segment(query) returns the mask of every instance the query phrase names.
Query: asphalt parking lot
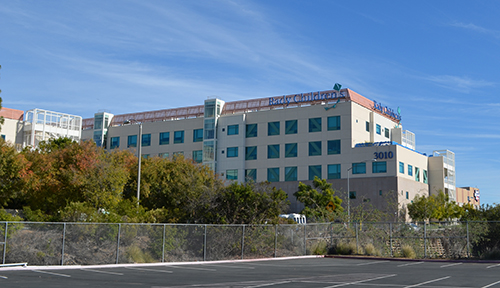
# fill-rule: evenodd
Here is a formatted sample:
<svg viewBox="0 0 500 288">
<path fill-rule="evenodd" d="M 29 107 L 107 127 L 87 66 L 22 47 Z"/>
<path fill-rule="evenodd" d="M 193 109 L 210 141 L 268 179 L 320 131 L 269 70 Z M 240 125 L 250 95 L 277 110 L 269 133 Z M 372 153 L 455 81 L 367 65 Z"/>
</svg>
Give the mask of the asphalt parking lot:
<svg viewBox="0 0 500 288">
<path fill-rule="evenodd" d="M 169 263 L 153 264 L 62 267 L 0 267 L 0 287 L 150 287 L 154 288 L 169 287 L 209 287 L 214 288 L 231 287 L 244 288 L 271 287 L 275 288 L 290 287 L 318 288 L 339 287 L 467 287 L 483 288 L 500 286 L 500 263 L 487 263 L 428 261 L 396 261 L 369 259 L 347 259 L 312 257 L 301 257 L 297 258 L 283 258 L 249 261 L 229 261 L 186 263 Z"/>
</svg>

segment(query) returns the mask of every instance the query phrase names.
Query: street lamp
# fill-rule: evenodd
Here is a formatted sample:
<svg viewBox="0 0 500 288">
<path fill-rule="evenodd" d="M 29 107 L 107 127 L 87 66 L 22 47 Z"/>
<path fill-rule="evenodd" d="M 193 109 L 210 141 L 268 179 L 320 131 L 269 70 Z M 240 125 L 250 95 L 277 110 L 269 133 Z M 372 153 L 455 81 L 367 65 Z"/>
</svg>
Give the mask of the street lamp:
<svg viewBox="0 0 500 288">
<path fill-rule="evenodd" d="M 141 159 L 142 137 L 142 122 L 138 122 L 137 120 L 133 119 L 128 119 L 123 122 L 123 124 L 130 124 L 134 122 L 139 125 L 139 130 L 138 149 L 138 162 L 137 191 L 137 205 L 139 208 L 140 198 L 140 189 L 141 169 Z"/>
</svg>

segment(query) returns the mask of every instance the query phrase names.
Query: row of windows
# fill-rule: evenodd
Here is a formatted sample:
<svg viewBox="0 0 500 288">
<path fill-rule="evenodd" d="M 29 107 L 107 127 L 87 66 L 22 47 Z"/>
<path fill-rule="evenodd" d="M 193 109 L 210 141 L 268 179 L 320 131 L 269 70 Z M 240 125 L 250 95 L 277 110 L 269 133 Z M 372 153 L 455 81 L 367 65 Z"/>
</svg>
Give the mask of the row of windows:
<svg viewBox="0 0 500 288">
<path fill-rule="evenodd" d="M 332 116 L 327 118 L 327 130 L 330 131 L 341 130 L 341 125 L 340 116 Z M 322 117 L 316 118 L 309 118 L 309 132 L 322 132 Z M 285 134 L 298 134 L 298 120 L 286 120 L 285 123 Z M 248 138 L 257 137 L 258 131 L 258 123 L 248 124 L 245 127 L 245 137 Z M 280 124 L 279 120 L 274 122 L 268 122 L 268 136 L 280 135 Z M 239 135 L 239 124 L 229 125 L 227 127 L 227 135 Z"/>
<path fill-rule="evenodd" d="M 185 135 L 184 131 L 174 131 L 173 136 L 173 144 L 180 144 L 184 143 L 185 139 Z M 165 145 L 170 144 L 170 132 L 160 132 L 159 135 L 159 145 Z M 193 142 L 203 142 L 203 129 L 194 129 L 193 132 Z M 138 135 L 129 135 L 127 138 L 127 148 L 137 147 L 137 141 Z M 141 145 L 144 147 L 151 146 L 151 134 L 142 134 L 142 138 Z M 120 142 L 120 137 L 118 136 L 116 137 L 111 137 L 110 142 L 110 149 L 119 148 Z"/>
<path fill-rule="evenodd" d="M 327 170 L 328 172 L 327 179 L 341 179 L 341 174 L 340 164 L 332 164 L 327 166 Z M 298 167 L 294 166 L 289 167 L 284 167 L 284 181 L 297 181 Z M 280 167 L 274 167 L 272 168 L 267 168 L 267 181 L 272 182 L 280 182 Z M 322 178 L 322 165 L 312 165 L 308 167 L 308 180 L 312 180 L 316 177 Z M 245 169 L 245 181 L 256 181 L 257 175 L 257 169 Z M 238 169 L 230 169 L 226 171 L 226 179 L 231 180 L 238 180 Z"/>
<path fill-rule="evenodd" d="M 313 141 L 308 143 L 308 156 L 322 156 L 322 141 Z M 298 157 L 298 143 L 288 143 L 284 145 L 284 158 Z M 327 143 L 327 154 L 332 155 L 341 154 L 341 149 L 340 140 L 328 140 Z M 267 146 L 267 159 L 271 159 L 280 158 L 280 144 L 272 144 Z M 245 148 L 245 160 L 257 160 L 257 146 L 249 146 Z M 225 150 L 227 151 L 226 156 L 227 158 L 238 157 L 239 155 L 239 147 L 229 147 Z"/>
<path fill-rule="evenodd" d="M 420 174 L 420 168 L 416 167 L 411 166 L 413 165 L 408 164 L 407 167 L 407 171 L 409 176 L 413 176 L 415 173 L 415 181 L 419 182 L 421 181 Z M 428 174 L 427 170 L 423 170 L 422 168 L 422 178 L 423 176 L 422 182 L 426 184 L 428 184 Z M 405 174 L 405 165 L 403 162 L 399 162 L 399 173 L 404 174 Z"/>
<path fill-rule="evenodd" d="M 382 133 L 382 129 L 381 125 L 377 124 L 376 125 L 376 133 L 379 135 L 383 134 Z M 390 138 L 390 130 L 388 128 L 384 128 L 384 135 L 386 138 Z M 370 122 L 366 121 L 366 131 L 369 132 L 370 132 Z"/>
</svg>

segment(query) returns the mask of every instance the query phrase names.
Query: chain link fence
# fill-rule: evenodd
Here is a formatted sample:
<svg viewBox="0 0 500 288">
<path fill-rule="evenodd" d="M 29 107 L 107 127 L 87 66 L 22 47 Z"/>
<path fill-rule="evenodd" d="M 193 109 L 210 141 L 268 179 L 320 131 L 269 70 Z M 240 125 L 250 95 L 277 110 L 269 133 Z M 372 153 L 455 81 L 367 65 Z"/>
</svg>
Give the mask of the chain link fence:
<svg viewBox="0 0 500 288">
<path fill-rule="evenodd" d="M 0 222 L 0 251 L 2 258 L 2 264 L 17 263 L 27 263 L 31 265 L 84 265 L 130 263 L 175 262 L 266 258 L 320 254 L 347 254 L 370 255 L 388 257 L 406 257 L 405 251 L 410 250 L 414 252 L 413 258 L 477 258 L 500 257 L 500 222 L 467 222 L 423 223 L 418 225 L 403 223 L 319 223 L 303 225 L 292 224 L 280 225 L 210 225 L 188 224 L 118 224 L 84 223 Z"/>
</svg>

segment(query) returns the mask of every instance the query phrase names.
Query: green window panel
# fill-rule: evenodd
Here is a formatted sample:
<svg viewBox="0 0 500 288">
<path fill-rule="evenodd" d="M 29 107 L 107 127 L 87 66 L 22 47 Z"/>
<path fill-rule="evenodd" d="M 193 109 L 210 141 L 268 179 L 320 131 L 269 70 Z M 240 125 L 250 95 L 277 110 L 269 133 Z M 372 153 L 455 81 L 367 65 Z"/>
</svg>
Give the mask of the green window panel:
<svg viewBox="0 0 500 288">
<path fill-rule="evenodd" d="M 163 132 L 159 134 L 159 145 L 165 145 L 169 144 L 169 137 L 170 133 L 168 132 Z"/>
<path fill-rule="evenodd" d="M 328 165 L 328 179 L 340 179 L 341 177 L 341 165 L 339 164 L 330 164 L 332 165 Z"/>
<path fill-rule="evenodd" d="M 238 170 L 236 169 L 232 169 L 230 170 L 226 170 L 226 179 L 229 180 L 237 180 L 238 178 Z"/>
<path fill-rule="evenodd" d="M 268 122 L 268 136 L 279 135 L 280 133 L 280 123 L 279 121 L 277 122 Z"/>
<path fill-rule="evenodd" d="M 358 163 L 352 163 L 352 174 L 366 174 L 366 164 L 365 162 L 362 162 Z"/>
<path fill-rule="evenodd" d="M 267 171 L 267 181 L 272 182 L 279 182 L 279 168 L 277 167 L 275 168 L 268 168 Z"/>
<path fill-rule="evenodd" d="M 285 134 L 297 134 L 298 132 L 298 121 L 296 120 L 289 120 L 285 122 Z"/>
<path fill-rule="evenodd" d="M 405 173 L 405 166 L 403 162 L 399 162 L 399 172 L 403 174 Z"/>
<path fill-rule="evenodd" d="M 312 141 L 314 142 L 309 142 L 309 156 L 321 156 L 321 141 Z"/>
<path fill-rule="evenodd" d="M 423 183 L 428 184 L 428 175 L 427 170 L 423 170 Z"/>
<path fill-rule="evenodd" d="M 372 173 L 386 173 L 387 171 L 387 162 L 385 161 L 375 161 L 377 162 L 372 162 Z"/>
<path fill-rule="evenodd" d="M 368 132 L 370 132 L 370 122 L 367 121 L 365 125 L 365 130 Z"/>
<path fill-rule="evenodd" d="M 279 144 L 274 144 L 276 145 L 268 145 L 268 159 L 280 158 Z"/>
<path fill-rule="evenodd" d="M 252 146 L 248 147 L 245 147 L 245 160 L 256 160 L 257 158 L 257 146 Z"/>
<path fill-rule="evenodd" d="M 415 181 L 420 182 L 420 169 L 417 167 L 415 167 Z"/>
<path fill-rule="evenodd" d="M 257 128 L 258 128 L 257 124 L 247 124 L 246 127 L 246 138 L 257 137 Z"/>
<path fill-rule="evenodd" d="M 195 163 L 202 163 L 203 161 L 203 150 L 196 150 L 192 152 L 193 157 L 192 158 Z"/>
<path fill-rule="evenodd" d="M 376 133 L 380 135 L 381 135 L 381 126 L 378 124 L 376 124 Z"/>
<path fill-rule="evenodd" d="M 388 138 L 390 137 L 390 130 L 387 128 L 385 128 L 385 137 Z"/>
<path fill-rule="evenodd" d="M 321 118 L 310 118 L 309 121 L 309 132 L 321 132 Z"/>
<path fill-rule="evenodd" d="M 228 129 L 227 134 L 228 135 L 238 135 L 239 133 L 239 125 L 237 124 L 235 125 L 229 125 L 227 129 Z"/>
<path fill-rule="evenodd" d="M 174 134 L 174 144 L 177 144 L 184 143 L 184 131 L 175 131 Z"/>
<path fill-rule="evenodd" d="M 327 142 L 328 147 L 328 155 L 332 155 L 341 154 L 341 145 L 340 140 L 331 140 Z"/>
<path fill-rule="evenodd" d="M 137 135 L 129 135 L 127 141 L 127 146 L 128 148 L 133 147 L 137 147 Z"/>
<path fill-rule="evenodd" d="M 285 181 L 297 181 L 297 167 L 285 167 Z"/>
<path fill-rule="evenodd" d="M 256 180 L 257 170 L 255 169 L 246 169 L 245 172 L 245 180 L 246 182 L 253 181 L 255 182 Z"/>
<path fill-rule="evenodd" d="M 202 142 L 203 140 L 203 129 L 197 129 L 193 130 L 193 142 Z"/>
<path fill-rule="evenodd" d="M 408 165 L 408 174 L 409 176 L 413 176 L 413 166 L 412 165 Z"/>
<path fill-rule="evenodd" d="M 296 143 L 287 143 L 289 144 L 285 144 L 285 158 L 296 157 L 297 157 L 297 148 L 298 144 Z"/>
<path fill-rule="evenodd" d="M 227 150 L 227 156 L 226 154 L 227 158 L 239 157 L 238 156 L 238 147 L 228 147 Z"/>
<path fill-rule="evenodd" d="M 111 137 L 110 145 L 110 149 L 120 148 L 119 147 L 120 137 Z"/>
<path fill-rule="evenodd" d="M 322 178 L 321 175 L 322 170 L 321 169 L 321 165 L 313 165 L 309 166 L 309 180 L 314 180 L 315 177 Z"/>
<path fill-rule="evenodd" d="M 341 129 L 341 125 L 340 116 L 332 116 L 327 118 L 328 130 L 328 131 L 332 131 L 339 130 Z"/>
<path fill-rule="evenodd" d="M 142 140 L 141 145 L 144 147 L 150 146 L 151 144 L 151 134 L 143 134 L 142 136 Z"/>
</svg>

